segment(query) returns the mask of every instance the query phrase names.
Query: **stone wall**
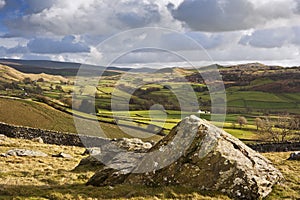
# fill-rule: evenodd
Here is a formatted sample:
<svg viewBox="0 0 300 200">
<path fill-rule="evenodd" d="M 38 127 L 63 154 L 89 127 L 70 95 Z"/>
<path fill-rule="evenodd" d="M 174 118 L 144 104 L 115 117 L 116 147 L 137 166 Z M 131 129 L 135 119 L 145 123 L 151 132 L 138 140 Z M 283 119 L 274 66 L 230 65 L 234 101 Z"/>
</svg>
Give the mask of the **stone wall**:
<svg viewBox="0 0 300 200">
<path fill-rule="evenodd" d="M 300 142 L 286 142 L 282 143 L 267 143 L 257 144 L 247 145 L 251 148 L 257 151 L 262 153 L 267 152 L 281 152 L 296 151 L 300 151 Z"/>
<path fill-rule="evenodd" d="M 70 146 L 89 147 L 103 145 L 101 144 L 106 143 L 110 140 L 106 139 L 97 137 L 75 134 L 59 132 L 55 131 L 45 130 L 34 128 L 10 125 L 5 123 L 0 123 L 0 134 L 6 135 L 8 137 L 15 138 L 28 139 L 30 140 L 38 137 L 42 138 L 44 143 L 51 144 Z"/>
<path fill-rule="evenodd" d="M 0 123 L 0 134 L 2 134 L 12 138 L 31 139 L 40 137 L 43 139 L 44 143 L 51 144 L 70 146 L 89 147 L 93 147 L 100 146 L 107 143 L 111 140 L 108 139 L 97 137 L 75 134 L 59 132 L 55 131 L 45 130 L 33 128 L 18 126 L 11 125 L 4 123 Z M 284 143 L 273 143 L 257 144 L 247 145 L 258 152 L 277 152 L 296 151 L 300 151 L 300 142 L 295 142 L 293 143 L 289 142 Z"/>
</svg>

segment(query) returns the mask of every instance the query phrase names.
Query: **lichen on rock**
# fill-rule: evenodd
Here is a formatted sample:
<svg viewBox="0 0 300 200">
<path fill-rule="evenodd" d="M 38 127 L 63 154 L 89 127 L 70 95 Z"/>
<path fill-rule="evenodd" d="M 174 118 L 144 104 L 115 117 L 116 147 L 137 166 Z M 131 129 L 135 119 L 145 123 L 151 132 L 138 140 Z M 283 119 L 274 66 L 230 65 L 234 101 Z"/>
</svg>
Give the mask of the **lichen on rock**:
<svg viewBox="0 0 300 200">
<path fill-rule="evenodd" d="M 280 172 L 273 166 L 271 162 L 236 138 L 206 121 L 193 116 L 184 119 L 164 138 L 143 154 L 132 152 L 130 157 L 126 152 L 116 153 L 109 161 L 109 165 L 101 167 L 89 181 L 87 184 L 97 186 L 105 186 L 119 184 L 138 184 L 152 186 L 178 185 L 191 187 L 213 191 L 218 191 L 224 193 L 233 198 L 240 199 L 257 199 L 265 197 L 272 191 L 272 186 L 284 178 Z M 116 170 L 121 168 L 124 170 Z"/>
</svg>

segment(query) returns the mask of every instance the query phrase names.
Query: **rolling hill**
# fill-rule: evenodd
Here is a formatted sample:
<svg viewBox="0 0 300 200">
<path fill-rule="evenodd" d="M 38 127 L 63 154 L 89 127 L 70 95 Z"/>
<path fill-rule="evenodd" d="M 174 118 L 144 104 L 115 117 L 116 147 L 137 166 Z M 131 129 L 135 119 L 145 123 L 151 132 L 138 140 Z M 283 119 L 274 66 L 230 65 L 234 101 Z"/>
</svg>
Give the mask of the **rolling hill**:
<svg viewBox="0 0 300 200">
<path fill-rule="evenodd" d="M 26 78 L 30 78 L 32 81 L 36 81 L 41 78 L 48 82 L 66 82 L 69 80 L 66 78 L 61 76 L 53 75 L 49 75 L 44 73 L 38 74 L 33 74 L 23 73 L 15 69 L 8 66 L 2 65 L 0 63 L 0 80 L 6 82 L 17 81 L 21 81 Z"/>
</svg>

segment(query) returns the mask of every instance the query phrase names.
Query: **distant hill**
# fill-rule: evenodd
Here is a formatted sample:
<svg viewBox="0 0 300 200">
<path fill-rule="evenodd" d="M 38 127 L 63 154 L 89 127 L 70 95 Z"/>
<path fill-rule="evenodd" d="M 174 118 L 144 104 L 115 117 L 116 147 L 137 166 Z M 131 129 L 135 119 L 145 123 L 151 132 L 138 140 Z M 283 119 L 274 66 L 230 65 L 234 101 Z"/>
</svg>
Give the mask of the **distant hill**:
<svg viewBox="0 0 300 200">
<path fill-rule="evenodd" d="M 280 66 L 270 66 L 259 63 L 250 63 L 246 64 L 227 66 L 222 66 L 218 65 L 218 68 L 223 80 L 226 87 L 227 88 L 235 86 L 245 87 L 244 89 L 256 91 L 271 92 L 271 93 L 296 92 L 300 92 L 300 67 L 285 68 Z M 192 82 L 196 82 L 205 83 L 205 82 L 201 75 L 197 72 L 187 77 L 187 79 Z M 210 73 L 212 67 L 207 67 L 201 68 L 201 74 Z"/>
<path fill-rule="evenodd" d="M 0 59 L 0 64 L 6 65 L 24 73 L 31 73 L 36 74 L 43 73 L 55 75 L 70 76 L 76 76 L 81 66 L 84 66 L 84 69 L 88 69 L 90 74 L 97 74 L 102 73 L 105 75 L 117 75 L 123 72 L 131 71 L 137 73 L 146 73 L 155 71 L 154 69 L 148 68 L 123 68 L 111 66 L 107 68 L 102 66 L 90 65 L 78 63 L 66 62 L 53 61 L 43 60 L 29 60 L 9 59 Z"/>
<path fill-rule="evenodd" d="M 19 71 L 15 69 L 8 66 L 2 65 L 0 63 L 0 79 L 2 82 L 21 81 L 26 78 L 30 78 L 32 81 L 36 81 L 41 78 L 45 81 L 50 82 L 68 82 L 68 79 L 61 76 L 55 75 L 51 75 L 43 73 L 39 74 L 27 74 Z"/>
</svg>

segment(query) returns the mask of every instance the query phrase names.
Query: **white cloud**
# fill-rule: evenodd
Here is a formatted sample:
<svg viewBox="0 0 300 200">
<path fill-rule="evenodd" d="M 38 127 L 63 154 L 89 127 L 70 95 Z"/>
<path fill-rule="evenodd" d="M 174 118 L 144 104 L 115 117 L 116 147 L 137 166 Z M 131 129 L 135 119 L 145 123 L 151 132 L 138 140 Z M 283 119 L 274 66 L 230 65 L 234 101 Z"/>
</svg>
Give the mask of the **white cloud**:
<svg viewBox="0 0 300 200">
<path fill-rule="evenodd" d="M 0 9 L 4 7 L 6 5 L 6 1 L 4 0 L 0 0 Z"/>
<path fill-rule="evenodd" d="M 174 34 L 167 34 L 168 31 L 157 34 L 153 32 L 145 32 L 127 37 L 119 38 L 100 49 L 95 47 L 101 42 L 115 34 L 134 28 L 147 26 L 164 27 L 176 30 L 194 39 L 206 49 L 216 62 L 223 61 L 234 61 L 255 60 L 263 62 L 265 60 L 287 60 L 290 64 L 299 57 L 300 41 L 299 37 L 300 31 L 300 0 L 104 0 L 100 1 L 94 0 L 81 0 L 71 1 L 49 0 L 38 1 L 34 0 L 26 0 L 26 9 L 22 15 L 19 7 L 19 15 L 3 20 L 7 26 L 8 34 L 14 38 L 0 38 L 0 56 L 17 56 L 25 58 L 49 58 L 54 60 L 69 61 L 98 64 L 104 58 L 109 60 L 116 58 L 128 48 L 134 49 L 142 45 L 147 47 L 156 46 L 179 53 L 189 54 L 193 60 L 206 60 L 207 56 L 199 54 L 194 46 Z M 157 61 L 173 63 L 179 61 L 175 57 L 164 53 L 147 50 L 141 50 L 129 54 L 118 61 L 128 63 L 144 63 Z M 13 8 L 18 5 L 16 0 L 7 1 L 3 11 L 8 7 Z M 61 39 L 69 35 L 75 35 L 68 41 Z M 5 0 L 0 0 L 0 5 Z"/>
<path fill-rule="evenodd" d="M 164 26 L 172 28 L 179 27 L 180 23 L 174 21 L 166 7 L 153 1 L 149 0 L 139 1 L 141 0 L 124 0 L 120 1 L 114 0 L 105 0 L 101 1 L 89 0 L 63 1 L 53 1 L 51 6 L 47 5 L 50 8 L 44 9 L 46 5 L 38 7 L 40 9 L 34 9 L 38 6 L 35 5 L 31 10 L 38 10 L 39 12 L 30 13 L 16 20 L 10 22 L 8 25 L 12 31 L 16 32 L 16 34 L 24 34 L 23 31 L 34 34 L 39 33 L 50 33 L 56 35 L 87 34 L 102 35 L 116 33 L 120 31 L 138 27 L 151 26 Z"/>
</svg>

